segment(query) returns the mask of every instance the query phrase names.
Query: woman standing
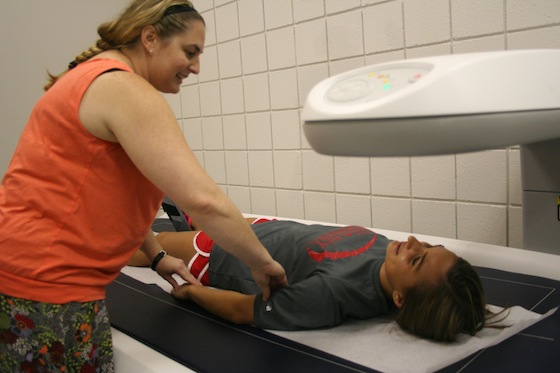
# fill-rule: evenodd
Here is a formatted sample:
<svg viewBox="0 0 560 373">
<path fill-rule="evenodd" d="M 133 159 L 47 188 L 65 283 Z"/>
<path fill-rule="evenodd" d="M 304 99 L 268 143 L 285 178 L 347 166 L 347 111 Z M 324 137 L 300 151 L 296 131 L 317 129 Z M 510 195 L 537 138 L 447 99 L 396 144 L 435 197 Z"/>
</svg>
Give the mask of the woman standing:
<svg viewBox="0 0 560 373">
<path fill-rule="evenodd" d="M 151 261 L 152 268 L 177 288 L 174 273 L 192 284 L 200 284 L 188 271 L 183 261 L 166 254 L 150 231 L 151 224 L 165 193 L 218 243 L 248 265 L 265 298 L 269 297 L 271 287 L 287 285 L 284 268 L 271 258 L 234 205 L 220 190 L 202 168 L 185 141 L 172 111 L 160 93 L 178 93 L 183 79 L 199 72 L 199 58 L 204 49 L 205 29 L 204 20 L 189 1 L 167 0 L 135 0 L 116 20 L 100 25 L 97 44 L 76 57 L 62 75 L 51 76 L 45 93 L 34 108 L 0 188 L 0 370 L 18 371 L 39 368 L 46 370 L 73 371 L 96 369 L 106 372 L 113 369 L 110 327 L 104 302 L 105 286 L 113 280 L 139 247 Z"/>
</svg>

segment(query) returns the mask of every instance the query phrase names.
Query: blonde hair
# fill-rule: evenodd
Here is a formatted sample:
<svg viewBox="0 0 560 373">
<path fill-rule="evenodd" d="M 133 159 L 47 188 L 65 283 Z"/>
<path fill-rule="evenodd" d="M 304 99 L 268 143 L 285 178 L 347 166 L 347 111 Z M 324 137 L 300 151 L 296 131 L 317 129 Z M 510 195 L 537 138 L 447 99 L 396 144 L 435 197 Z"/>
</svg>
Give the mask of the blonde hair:
<svg viewBox="0 0 560 373">
<path fill-rule="evenodd" d="M 100 37 L 93 46 L 76 56 L 65 71 L 58 75 L 48 74 L 49 78 L 47 83 L 44 87 L 45 92 L 51 87 L 65 74 L 79 64 L 86 61 L 104 51 L 118 49 L 134 45 L 139 39 L 143 28 L 150 25 L 154 26 L 159 36 L 164 39 L 168 38 L 178 33 L 187 31 L 192 23 L 196 21 L 204 23 L 202 16 L 194 10 L 191 1 L 185 0 L 134 0 L 122 14 L 114 20 L 101 24 L 97 30 Z M 176 12 L 166 15 L 166 11 L 171 7 L 180 5 L 191 7 L 194 11 Z"/>
</svg>

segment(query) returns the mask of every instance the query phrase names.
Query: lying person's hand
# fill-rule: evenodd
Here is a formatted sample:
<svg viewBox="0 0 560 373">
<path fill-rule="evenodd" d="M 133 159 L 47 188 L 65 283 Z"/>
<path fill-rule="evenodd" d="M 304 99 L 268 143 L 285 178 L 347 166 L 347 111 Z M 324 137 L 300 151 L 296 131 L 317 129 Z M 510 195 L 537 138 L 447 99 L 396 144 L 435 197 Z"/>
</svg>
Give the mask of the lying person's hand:
<svg viewBox="0 0 560 373">
<path fill-rule="evenodd" d="M 190 296 L 187 288 L 191 285 L 187 283 L 182 285 L 177 288 L 173 288 L 171 291 L 172 296 L 173 296 L 178 299 L 185 300 L 190 300 Z"/>
</svg>

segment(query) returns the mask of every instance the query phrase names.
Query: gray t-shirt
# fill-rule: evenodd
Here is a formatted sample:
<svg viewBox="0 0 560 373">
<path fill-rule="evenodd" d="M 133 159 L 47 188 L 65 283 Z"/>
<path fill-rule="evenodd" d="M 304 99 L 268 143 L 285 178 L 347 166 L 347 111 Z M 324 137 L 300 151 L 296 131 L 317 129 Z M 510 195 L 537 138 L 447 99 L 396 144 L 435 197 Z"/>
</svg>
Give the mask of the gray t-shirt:
<svg viewBox="0 0 560 373">
<path fill-rule="evenodd" d="M 275 291 L 267 302 L 263 302 L 260 290 L 254 282 L 248 268 L 235 257 L 214 244 L 210 258 L 209 273 L 210 285 L 219 288 L 239 291 L 245 294 L 257 294 L 254 307 L 255 325 L 265 329 L 288 330 L 313 329 L 338 325 L 347 318 L 365 319 L 388 313 L 388 305 L 380 285 L 379 274 L 381 266 L 384 261 L 388 239 L 365 228 L 356 226 L 334 227 L 319 225 L 307 225 L 289 221 L 272 221 L 252 226 L 258 238 L 271 254 L 274 259 L 284 266 L 288 277 L 289 286 Z"/>
</svg>

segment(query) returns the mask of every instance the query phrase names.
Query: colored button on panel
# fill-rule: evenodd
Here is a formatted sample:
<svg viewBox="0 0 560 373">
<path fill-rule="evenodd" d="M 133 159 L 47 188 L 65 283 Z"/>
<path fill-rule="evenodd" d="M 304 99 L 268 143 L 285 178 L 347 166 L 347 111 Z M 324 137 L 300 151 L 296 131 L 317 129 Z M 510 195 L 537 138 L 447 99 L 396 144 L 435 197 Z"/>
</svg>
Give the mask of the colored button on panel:
<svg viewBox="0 0 560 373">
<path fill-rule="evenodd" d="M 408 78 L 409 83 L 414 83 L 421 79 L 424 75 L 423 73 L 416 73 L 411 76 L 410 75 L 409 80 Z"/>
</svg>

